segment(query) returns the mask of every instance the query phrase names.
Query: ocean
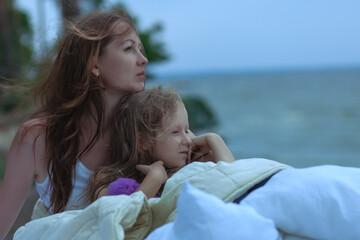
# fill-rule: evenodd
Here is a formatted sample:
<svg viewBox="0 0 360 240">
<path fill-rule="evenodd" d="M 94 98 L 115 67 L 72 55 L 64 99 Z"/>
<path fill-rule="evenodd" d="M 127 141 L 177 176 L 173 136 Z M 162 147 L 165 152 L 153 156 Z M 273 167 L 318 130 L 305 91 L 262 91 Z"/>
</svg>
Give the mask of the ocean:
<svg viewBox="0 0 360 240">
<path fill-rule="evenodd" d="M 271 72 L 227 74 L 203 74 L 160 78 L 148 82 L 147 87 L 154 85 L 174 86 L 181 96 L 197 96 L 203 98 L 209 105 L 217 116 L 219 123 L 217 127 L 207 130 L 220 134 L 225 140 L 236 159 L 260 157 L 274 160 L 288 164 L 295 167 L 306 167 L 318 165 L 331 164 L 360 167 L 360 69 L 338 70 Z"/>
</svg>

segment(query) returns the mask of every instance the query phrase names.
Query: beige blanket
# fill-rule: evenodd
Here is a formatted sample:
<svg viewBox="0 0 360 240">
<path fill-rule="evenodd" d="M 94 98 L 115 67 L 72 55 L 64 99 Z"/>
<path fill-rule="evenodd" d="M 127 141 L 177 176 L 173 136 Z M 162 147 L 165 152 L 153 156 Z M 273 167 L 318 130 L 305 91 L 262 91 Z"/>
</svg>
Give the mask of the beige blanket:
<svg viewBox="0 0 360 240">
<path fill-rule="evenodd" d="M 198 162 L 189 164 L 178 172 L 167 181 L 161 198 L 155 198 L 148 200 L 142 192 L 137 192 L 129 196 L 125 195 L 102 197 L 83 210 L 74 210 L 48 216 L 46 216 L 42 203 L 38 202 L 34 209 L 33 220 L 17 230 L 13 239 L 112 239 L 143 239 L 152 231 L 168 222 L 173 221 L 176 215 L 176 203 L 183 183 L 187 181 L 197 188 L 217 196 L 224 200 L 225 202 L 229 202 L 240 196 L 256 184 L 281 170 L 290 167 L 272 160 L 258 159 L 248 159 L 238 160 L 230 164 L 225 162 L 220 162 L 216 164 L 211 162 L 203 163 Z"/>
</svg>

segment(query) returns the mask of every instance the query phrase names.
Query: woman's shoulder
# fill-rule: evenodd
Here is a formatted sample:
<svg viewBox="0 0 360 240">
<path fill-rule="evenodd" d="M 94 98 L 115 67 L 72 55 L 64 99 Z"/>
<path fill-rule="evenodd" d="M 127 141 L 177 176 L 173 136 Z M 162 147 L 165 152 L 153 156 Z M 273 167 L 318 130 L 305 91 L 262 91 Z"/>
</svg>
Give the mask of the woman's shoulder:
<svg viewBox="0 0 360 240">
<path fill-rule="evenodd" d="M 46 127 L 46 119 L 42 118 L 33 118 L 28 120 L 21 124 L 17 132 L 16 137 L 16 138 L 22 142 L 32 143 L 40 138 L 44 135 Z"/>
<path fill-rule="evenodd" d="M 25 166 L 33 172 L 33 174 L 38 182 L 42 182 L 45 178 L 47 174 L 45 155 L 45 142 L 44 125 L 42 119 L 30 119 L 23 123 L 19 128 L 12 142 L 8 155 L 8 161 L 13 163 L 17 166 Z M 14 168 L 16 172 L 17 168 Z"/>
<path fill-rule="evenodd" d="M 34 127 L 38 127 L 45 126 L 46 123 L 46 119 L 45 118 L 37 117 L 38 118 L 33 118 L 29 119 L 22 124 L 21 127 L 30 128 Z"/>
</svg>

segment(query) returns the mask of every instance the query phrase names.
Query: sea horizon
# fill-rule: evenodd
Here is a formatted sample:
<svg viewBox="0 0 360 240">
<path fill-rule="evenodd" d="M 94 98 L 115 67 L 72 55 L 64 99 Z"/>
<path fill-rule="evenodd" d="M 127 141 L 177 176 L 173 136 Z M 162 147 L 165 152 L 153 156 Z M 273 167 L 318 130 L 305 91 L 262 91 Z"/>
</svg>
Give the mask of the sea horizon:
<svg viewBox="0 0 360 240">
<path fill-rule="evenodd" d="M 149 81 L 147 87 L 155 85 L 172 86 L 183 96 L 197 96 L 203 99 L 212 108 L 220 123 L 216 128 L 207 130 L 219 133 L 226 141 L 236 159 L 261 157 L 283 162 L 295 167 L 305 167 L 326 164 L 360 167 L 360 68 L 334 68 L 330 69 L 322 69 L 282 71 L 230 74 L 205 74 L 185 75 L 172 78 L 161 78 L 154 81 Z"/>
<path fill-rule="evenodd" d="M 212 78 L 222 76 L 232 77 L 233 76 L 265 75 L 284 74 L 300 74 L 323 73 L 327 73 L 356 72 L 360 72 L 360 65 L 348 65 L 340 66 L 335 66 L 299 67 L 269 68 L 262 68 L 240 69 L 212 69 L 190 70 L 186 70 L 182 71 L 180 70 L 169 72 L 152 73 L 152 68 L 149 66 L 149 70 L 153 78 L 146 81 L 160 81 L 169 80 L 169 81 L 187 78 L 197 78 L 210 77 Z"/>
</svg>

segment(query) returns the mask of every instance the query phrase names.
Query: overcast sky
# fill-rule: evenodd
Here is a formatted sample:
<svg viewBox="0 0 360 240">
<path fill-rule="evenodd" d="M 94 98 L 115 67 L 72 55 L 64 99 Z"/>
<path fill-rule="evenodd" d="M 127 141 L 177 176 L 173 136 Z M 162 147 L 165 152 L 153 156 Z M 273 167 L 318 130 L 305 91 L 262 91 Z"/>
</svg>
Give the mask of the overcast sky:
<svg viewBox="0 0 360 240">
<path fill-rule="evenodd" d="M 186 0 L 125 0 L 124 2 L 131 14 L 139 18 L 141 28 L 146 28 L 157 22 L 163 23 L 164 30 L 161 36 L 171 57 L 171 61 L 154 67 L 155 72 L 161 74 L 218 71 L 243 71 L 338 67 L 360 67 L 360 0 L 354 0 Z M 45 35 L 48 41 L 53 39 L 61 22 L 53 0 L 16 0 L 19 6 L 30 13 L 32 17 L 32 22 L 36 25 L 38 21 L 45 21 L 47 25 L 45 30 L 46 34 L 39 34 L 40 30 L 36 27 L 35 44 L 39 45 Z M 36 1 L 46 1 L 45 20 L 39 17 L 40 10 L 36 8 Z"/>
</svg>

